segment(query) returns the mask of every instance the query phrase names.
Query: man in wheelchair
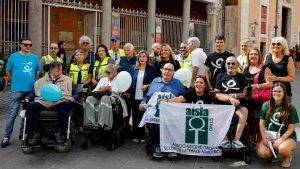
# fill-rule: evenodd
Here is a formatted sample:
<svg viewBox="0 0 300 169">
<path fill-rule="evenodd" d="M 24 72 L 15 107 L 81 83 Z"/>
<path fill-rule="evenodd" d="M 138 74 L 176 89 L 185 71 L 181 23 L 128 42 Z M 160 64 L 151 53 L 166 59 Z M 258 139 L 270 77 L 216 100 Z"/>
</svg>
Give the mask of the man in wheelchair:
<svg viewBox="0 0 300 169">
<path fill-rule="evenodd" d="M 244 149 L 245 145 L 240 141 L 241 137 L 247 121 L 248 115 L 248 109 L 242 105 L 245 105 L 245 94 L 246 82 L 245 77 L 241 74 L 237 72 L 238 64 L 237 59 L 233 56 L 231 56 L 226 59 L 226 63 L 225 64 L 227 72 L 222 73 L 217 76 L 215 84 L 215 91 L 218 92 L 222 93 L 239 100 L 241 104 L 236 104 L 236 109 L 235 113 L 238 117 L 238 122 L 237 126 L 234 140 L 230 141 L 227 137 L 225 137 L 219 146 L 224 149 L 228 149 L 232 148 L 237 149 Z M 229 103 L 222 102 L 218 102 L 217 103 L 223 104 L 227 104 Z"/>
<path fill-rule="evenodd" d="M 31 136 L 28 142 L 29 145 L 37 145 L 40 139 L 40 128 L 39 124 L 40 112 L 47 109 L 56 110 L 58 118 L 57 131 L 55 135 L 55 140 L 58 145 L 64 143 L 63 134 L 66 128 L 68 123 L 69 114 L 71 107 L 71 102 L 75 101 L 72 95 L 72 80 L 68 76 L 62 75 L 62 63 L 55 61 L 49 64 L 50 72 L 47 76 L 42 78 L 35 82 L 34 87 L 34 92 L 35 96 L 34 101 L 30 102 L 27 107 L 26 110 L 27 125 L 26 132 Z M 44 100 L 41 96 L 41 89 L 44 85 L 52 83 L 56 85 L 60 88 L 62 93 L 62 97 L 57 101 L 51 102 Z"/>
</svg>

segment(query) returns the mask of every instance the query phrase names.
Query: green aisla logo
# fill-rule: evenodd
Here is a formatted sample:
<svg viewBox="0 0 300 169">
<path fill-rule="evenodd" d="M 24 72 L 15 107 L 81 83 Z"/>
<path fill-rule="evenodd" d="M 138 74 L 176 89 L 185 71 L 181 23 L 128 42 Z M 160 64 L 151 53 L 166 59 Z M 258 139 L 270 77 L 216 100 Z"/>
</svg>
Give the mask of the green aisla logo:
<svg viewBox="0 0 300 169">
<path fill-rule="evenodd" d="M 195 107 L 195 106 L 191 108 L 186 108 L 186 122 L 185 139 L 185 143 L 200 144 L 207 144 L 208 142 L 208 121 L 209 113 L 208 109 L 204 109 L 203 107 Z"/>
<path fill-rule="evenodd" d="M 158 100 L 164 99 L 164 100 L 173 98 L 174 97 L 173 94 L 169 93 L 171 94 L 161 94 L 160 96 L 160 93 L 157 97 L 157 102 L 160 101 Z M 156 105 L 156 110 L 157 110 L 154 116 L 157 117 L 159 117 L 159 107 L 158 109 L 159 104 L 157 103 Z"/>
</svg>

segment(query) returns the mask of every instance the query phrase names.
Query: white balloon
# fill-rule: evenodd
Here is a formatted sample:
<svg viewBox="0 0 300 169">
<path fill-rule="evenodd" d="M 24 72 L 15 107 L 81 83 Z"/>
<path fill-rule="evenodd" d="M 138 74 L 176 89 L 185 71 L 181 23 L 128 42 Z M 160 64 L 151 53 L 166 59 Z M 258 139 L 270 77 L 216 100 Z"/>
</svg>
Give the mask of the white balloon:
<svg viewBox="0 0 300 169">
<path fill-rule="evenodd" d="M 118 74 L 116 77 L 116 85 L 119 90 L 119 91 L 124 92 L 130 87 L 132 82 L 132 78 L 130 74 L 128 72 L 124 71 L 123 71 L 119 73 Z"/>
<path fill-rule="evenodd" d="M 175 78 L 179 80 L 184 84 L 186 83 L 188 84 L 187 87 L 191 86 L 190 85 L 191 80 L 192 76 L 192 72 L 188 69 L 186 68 L 182 68 L 178 70 L 177 70 L 174 75 L 174 79 Z"/>
</svg>

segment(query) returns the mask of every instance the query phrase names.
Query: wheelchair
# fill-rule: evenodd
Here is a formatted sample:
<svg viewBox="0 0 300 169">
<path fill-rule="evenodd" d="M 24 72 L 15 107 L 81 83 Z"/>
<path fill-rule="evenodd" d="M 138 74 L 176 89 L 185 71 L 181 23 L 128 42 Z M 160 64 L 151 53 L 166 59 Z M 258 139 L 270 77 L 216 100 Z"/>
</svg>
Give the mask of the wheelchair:
<svg viewBox="0 0 300 169">
<path fill-rule="evenodd" d="M 56 144 L 55 141 L 55 136 L 58 120 L 57 112 L 56 110 L 46 109 L 47 110 L 42 110 L 40 113 L 40 120 L 39 118 L 40 126 L 40 137 L 39 144 L 37 145 L 29 145 L 28 142 L 30 138 L 31 134 L 26 132 L 27 120 L 26 115 L 24 118 L 24 126 L 23 135 L 21 143 L 21 148 L 23 153 L 27 154 L 31 154 L 32 153 L 34 148 L 49 147 L 53 147 L 56 152 L 61 153 L 69 152 L 75 139 L 73 122 L 72 121 L 72 112 L 69 113 L 67 128 L 66 132 L 64 134 L 64 140 L 65 140 L 63 144 Z M 23 102 L 22 101 L 22 106 L 24 111 L 27 103 Z"/>
<path fill-rule="evenodd" d="M 83 125 L 83 131 L 85 134 L 85 139 L 81 146 L 82 149 L 87 149 L 91 145 L 106 145 L 108 150 L 114 150 L 118 147 L 122 146 L 125 142 L 126 138 L 125 125 L 125 123 L 123 115 L 123 109 L 120 101 L 117 96 L 111 95 L 111 92 L 98 92 L 96 93 L 80 93 L 81 97 L 93 96 L 97 98 L 97 99 L 101 99 L 103 95 L 110 95 L 114 98 L 115 102 L 112 103 L 113 123 L 112 128 L 108 130 L 104 129 L 100 127 L 88 126 Z"/>
</svg>

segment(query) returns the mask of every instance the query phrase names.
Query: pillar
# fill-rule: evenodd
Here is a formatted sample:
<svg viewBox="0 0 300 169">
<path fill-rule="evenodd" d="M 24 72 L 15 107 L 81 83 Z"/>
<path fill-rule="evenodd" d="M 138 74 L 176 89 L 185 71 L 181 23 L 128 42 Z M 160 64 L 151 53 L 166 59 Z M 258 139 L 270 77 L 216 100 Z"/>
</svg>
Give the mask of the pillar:
<svg viewBox="0 0 300 169">
<path fill-rule="evenodd" d="M 151 49 L 153 42 L 154 44 L 155 36 L 155 22 L 156 6 L 156 0 L 148 0 L 148 12 L 147 29 L 147 50 L 150 54 L 151 53 Z"/>
<path fill-rule="evenodd" d="M 101 43 L 106 45 L 109 49 L 110 48 L 111 32 L 112 32 L 111 25 L 112 7 L 111 8 L 112 1 L 110 0 L 102 0 L 102 12 L 101 29 Z"/>
<path fill-rule="evenodd" d="M 183 27 L 182 38 L 182 42 L 187 40 L 189 36 L 189 31 L 190 15 L 190 10 L 191 0 L 184 0 L 183 5 Z"/>
<path fill-rule="evenodd" d="M 28 37 L 31 38 L 33 46 L 32 45 L 31 52 L 36 54 L 37 56 L 41 57 L 42 53 L 42 11 L 42 1 L 40 0 L 31 0 L 29 1 L 28 16 Z"/>
<path fill-rule="evenodd" d="M 216 3 L 210 3 L 206 5 L 207 14 L 207 18 L 209 23 L 208 32 L 208 41 L 206 41 L 210 44 L 208 44 L 210 51 L 211 52 L 215 50 L 214 40 L 216 35 L 217 35 L 217 16 L 219 11 L 221 7 L 220 4 Z"/>
</svg>

